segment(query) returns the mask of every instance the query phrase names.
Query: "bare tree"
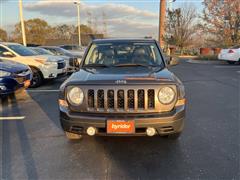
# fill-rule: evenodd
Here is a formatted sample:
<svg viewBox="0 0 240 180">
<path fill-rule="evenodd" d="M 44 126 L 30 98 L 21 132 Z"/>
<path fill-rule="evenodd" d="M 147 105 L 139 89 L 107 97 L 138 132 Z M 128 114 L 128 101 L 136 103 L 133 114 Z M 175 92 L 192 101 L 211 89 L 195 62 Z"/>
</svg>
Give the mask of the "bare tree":
<svg viewBox="0 0 240 180">
<path fill-rule="evenodd" d="M 196 21 L 197 16 L 195 8 L 189 4 L 182 8 L 171 10 L 173 11 L 168 10 L 167 14 L 166 31 L 164 38 L 165 42 L 170 45 L 174 45 L 180 48 L 181 52 L 182 52 L 183 48 L 190 46 L 193 42 L 193 36 L 195 35 L 196 31 Z"/>
<path fill-rule="evenodd" d="M 72 36 L 74 33 L 76 27 L 73 25 L 61 24 L 63 25 L 58 25 L 52 28 L 53 39 L 61 39 L 70 40 Z"/>
<path fill-rule="evenodd" d="M 204 22 L 201 27 L 207 34 L 208 32 L 208 41 L 214 46 L 222 46 L 220 47 L 230 46 L 235 44 L 240 43 L 240 1 L 238 0 L 204 0 L 203 5 L 204 5 L 203 16 L 202 18 Z"/>
</svg>

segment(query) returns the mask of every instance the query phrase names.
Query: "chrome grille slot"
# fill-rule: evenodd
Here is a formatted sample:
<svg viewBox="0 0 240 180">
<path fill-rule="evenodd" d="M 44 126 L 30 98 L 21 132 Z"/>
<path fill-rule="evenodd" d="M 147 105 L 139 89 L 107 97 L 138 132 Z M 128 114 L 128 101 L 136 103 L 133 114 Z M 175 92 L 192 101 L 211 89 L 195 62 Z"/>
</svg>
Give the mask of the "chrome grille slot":
<svg viewBox="0 0 240 180">
<path fill-rule="evenodd" d="M 154 108 L 155 106 L 155 93 L 153 89 L 149 89 L 148 92 L 148 108 Z"/>
<path fill-rule="evenodd" d="M 138 108 L 144 109 L 145 100 L 144 95 L 144 90 L 142 89 L 140 90 L 138 90 Z"/>
<path fill-rule="evenodd" d="M 134 101 L 134 90 L 128 90 L 128 97 L 127 95 L 128 107 L 130 109 L 134 109 L 135 106 Z"/>
<path fill-rule="evenodd" d="M 97 108 L 104 108 L 104 90 L 98 90 L 97 95 Z"/>
<path fill-rule="evenodd" d="M 90 89 L 89 91 L 88 89 L 88 107 L 90 108 L 94 108 L 94 90 Z"/>
<path fill-rule="evenodd" d="M 114 90 L 108 90 L 107 95 L 107 105 L 109 109 L 114 109 Z"/>
<path fill-rule="evenodd" d="M 117 95 L 117 104 L 119 109 L 124 109 L 124 101 L 125 103 L 124 98 L 124 90 L 118 90 Z"/>
</svg>

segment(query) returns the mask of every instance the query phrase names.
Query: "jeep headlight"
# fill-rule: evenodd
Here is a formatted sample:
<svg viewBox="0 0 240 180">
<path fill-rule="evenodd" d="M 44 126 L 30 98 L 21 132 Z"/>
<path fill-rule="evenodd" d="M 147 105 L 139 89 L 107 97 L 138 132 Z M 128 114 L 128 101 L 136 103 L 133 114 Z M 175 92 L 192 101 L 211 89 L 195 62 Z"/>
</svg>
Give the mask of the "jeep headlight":
<svg viewBox="0 0 240 180">
<path fill-rule="evenodd" d="M 0 70 L 0 77 L 4 77 L 9 76 L 12 74 L 9 72 Z"/>
<path fill-rule="evenodd" d="M 84 97 L 84 94 L 81 88 L 77 87 L 73 87 L 69 89 L 67 93 L 67 98 L 70 104 L 71 103 L 73 105 L 81 105 L 83 101 Z"/>
<path fill-rule="evenodd" d="M 172 103 L 175 97 L 175 93 L 173 89 L 170 87 L 165 87 L 161 88 L 158 94 L 158 98 L 160 102 L 161 103 L 167 105 L 165 104 L 169 104 Z"/>
</svg>

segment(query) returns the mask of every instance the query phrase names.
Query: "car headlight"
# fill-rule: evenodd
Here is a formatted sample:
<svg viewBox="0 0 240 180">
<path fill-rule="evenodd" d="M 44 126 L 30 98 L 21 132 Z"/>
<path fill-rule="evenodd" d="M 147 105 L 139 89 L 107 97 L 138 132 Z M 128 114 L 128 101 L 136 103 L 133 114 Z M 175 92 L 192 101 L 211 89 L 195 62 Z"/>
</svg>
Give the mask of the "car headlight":
<svg viewBox="0 0 240 180">
<path fill-rule="evenodd" d="M 175 93 L 173 89 L 169 87 L 164 87 L 162 88 L 161 88 L 158 94 L 158 98 L 160 102 L 160 103 L 164 104 L 168 104 L 172 103 L 175 97 Z"/>
<path fill-rule="evenodd" d="M 9 72 L 0 70 L 0 77 L 4 77 L 9 76 L 12 74 Z"/>
<path fill-rule="evenodd" d="M 42 64 L 47 65 L 57 65 L 57 62 L 56 61 L 52 61 L 39 59 L 36 59 L 34 60 Z"/>
<path fill-rule="evenodd" d="M 81 105 L 83 101 L 84 97 L 84 94 L 81 88 L 77 87 L 73 87 L 69 89 L 67 93 L 67 98 L 69 102 L 73 105 Z"/>
<path fill-rule="evenodd" d="M 47 61 L 46 60 L 45 65 L 57 65 L 59 63 L 55 61 Z"/>
</svg>

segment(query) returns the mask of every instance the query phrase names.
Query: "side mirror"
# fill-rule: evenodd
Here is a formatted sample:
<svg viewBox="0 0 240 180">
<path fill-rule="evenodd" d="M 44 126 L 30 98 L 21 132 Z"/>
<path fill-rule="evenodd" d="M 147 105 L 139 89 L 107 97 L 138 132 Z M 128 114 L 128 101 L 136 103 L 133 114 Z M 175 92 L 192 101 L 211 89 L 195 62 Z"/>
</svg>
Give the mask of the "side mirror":
<svg viewBox="0 0 240 180">
<path fill-rule="evenodd" d="M 2 56 L 3 54 L 3 57 L 10 58 L 14 57 L 16 56 L 12 53 L 8 51 L 9 52 L 3 52 Z"/>
<path fill-rule="evenodd" d="M 178 65 L 179 62 L 177 58 L 171 56 L 169 57 L 168 58 L 167 64 L 170 66 L 173 66 Z"/>
</svg>

